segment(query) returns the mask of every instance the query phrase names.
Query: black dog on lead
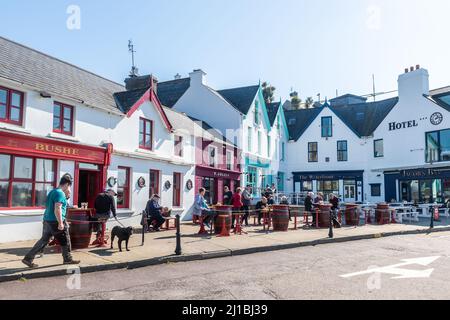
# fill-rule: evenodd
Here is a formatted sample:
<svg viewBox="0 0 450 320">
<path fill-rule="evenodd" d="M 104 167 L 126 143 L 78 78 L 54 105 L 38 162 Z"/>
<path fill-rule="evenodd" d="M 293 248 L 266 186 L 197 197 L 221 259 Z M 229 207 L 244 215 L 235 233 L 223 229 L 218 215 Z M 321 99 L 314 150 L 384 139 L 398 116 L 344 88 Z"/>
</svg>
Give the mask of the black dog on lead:
<svg viewBox="0 0 450 320">
<path fill-rule="evenodd" d="M 112 229 L 111 238 L 111 249 L 113 249 L 113 243 L 116 236 L 118 239 L 118 246 L 121 253 L 122 251 L 122 242 L 125 241 L 126 245 L 126 250 L 129 251 L 128 247 L 129 239 L 133 232 L 133 231 L 132 227 L 124 228 L 117 226 Z"/>
</svg>

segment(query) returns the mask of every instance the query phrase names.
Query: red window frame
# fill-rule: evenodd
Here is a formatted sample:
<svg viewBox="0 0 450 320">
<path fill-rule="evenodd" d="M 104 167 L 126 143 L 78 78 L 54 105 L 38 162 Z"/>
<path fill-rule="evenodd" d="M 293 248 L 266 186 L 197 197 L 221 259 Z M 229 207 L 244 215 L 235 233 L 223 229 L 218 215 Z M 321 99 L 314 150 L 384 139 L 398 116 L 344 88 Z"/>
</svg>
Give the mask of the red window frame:
<svg viewBox="0 0 450 320">
<path fill-rule="evenodd" d="M 183 137 L 181 136 L 175 135 L 174 140 L 174 152 L 175 156 L 182 157 L 183 157 Z"/>
<path fill-rule="evenodd" d="M 6 111 L 5 116 L 5 118 L 0 118 L 0 122 L 8 123 L 18 125 L 22 125 L 23 121 L 24 99 L 24 93 L 20 91 L 15 90 L 0 86 L 0 90 L 6 91 L 6 104 L 0 102 L 0 106 L 5 106 Z M 12 108 L 19 109 L 19 120 L 17 121 L 11 120 L 11 110 Z M 20 106 L 13 106 L 12 103 L 12 96 L 14 93 L 20 95 Z"/>
<path fill-rule="evenodd" d="M 66 135 L 73 135 L 74 121 L 74 107 L 70 105 L 65 104 L 58 102 L 54 102 L 54 107 L 59 105 L 60 111 L 59 115 L 53 114 L 53 132 Z M 64 128 L 64 121 L 66 120 L 70 121 L 70 131 L 65 131 Z M 66 118 L 65 119 L 64 113 L 65 109 L 69 109 L 70 111 L 70 119 Z M 59 127 L 55 128 L 54 126 L 55 122 L 55 118 L 59 118 Z"/>
<path fill-rule="evenodd" d="M 118 167 L 118 171 L 122 170 L 125 171 L 126 175 L 126 180 L 124 184 L 123 185 L 117 184 L 118 188 L 118 195 L 121 188 L 122 190 L 123 188 L 123 203 L 121 204 L 117 203 L 117 207 L 121 209 L 129 209 L 130 199 L 130 172 L 131 172 L 129 167 Z"/>
<path fill-rule="evenodd" d="M 160 171 L 156 170 L 150 170 L 149 181 L 149 195 L 151 198 L 154 194 L 158 194 L 159 196 L 160 190 Z M 152 177 L 155 178 L 153 181 Z"/>
<path fill-rule="evenodd" d="M 173 177 L 173 206 L 176 207 L 181 207 L 181 193 L 182 177 L 181 173 L 178 173 L 174 172 Z"/>
<path fill-rule="evenodd" d="M 139 148 L 149 150 L 153 150 L 153 131 L 154 127 L 153 125 L 153 121 L 144 118 L 140 118 L 139 129 Z M 150 127 L 150 134 L 147 133 L 147 129 L 149 125 Z M 148 146 L 148 142 L 150 142 L 150 146 Z M 142 127 L 143 131 L 140 131 Z"/>
<path fill-rule="evenodd" d="M 54 189 L 56 186 L 56 164 L 55 160 L 51 159 L 43 158 L 37 158 L 26 156 L 19 156 L 7 154 L 0 154 L 1 155 L 5 155 L 10 157 L 9 168 L 9 177 L 6 179 L 0 179 L 0 182 L 4 182 L 8 183 L 7 194 L 7 207 L 0 207 L 1 210 L 10 209 L 16 210 L 31 209 L 43 209 L 45 206 L 36 206 L 36 185 L 38 184 L 51 185 Z M 13 198 L 13 183 L 24 183 L 31 184 L 32 187 L 31 192 L 31 206 L 13 206 L 12 200 Z M 28 159 L 32 160 L 32 167 L 31 178 L 15 178 L 14 175 L 15 163 L 17 158 L 21 158 Z M 37 160 L 44 160 L 52 162 L 53 180 L 49 182 L 45 181 L 38 181 L 36 175 L 37 172 L 36 167 Z"/>
</svg>

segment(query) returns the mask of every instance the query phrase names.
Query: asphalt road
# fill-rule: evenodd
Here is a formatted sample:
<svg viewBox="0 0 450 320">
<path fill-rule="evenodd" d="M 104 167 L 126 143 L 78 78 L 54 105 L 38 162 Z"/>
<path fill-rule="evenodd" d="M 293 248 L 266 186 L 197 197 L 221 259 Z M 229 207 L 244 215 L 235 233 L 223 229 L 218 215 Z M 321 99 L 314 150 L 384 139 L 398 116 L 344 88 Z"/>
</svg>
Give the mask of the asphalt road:
<svg viewBox="0 0 450 320">
<path fill-rule="evenodd" d="M 209 299 L 231 300 L 238 299 L 261 300 L 284 299 L 450 299 L 450 232 L 426 235 L 394 237 L 312 247 L 201 261 L 156 266 L 132 270 L 120 270 L 65 277 L 31 280 L 23 282 L 0 283 L 0 299 L 122 299 L 184 299 L 196 300 Z M 383 267 L 401 264 L 402 265 L 372 272 L 367 274 L 344 278 L 343 275 L 364 271 L 374 267 Z M 430 259 L 403 262 L 404 259 L 428 258 L 434 257 Z M 393 279 L 404 275 L 408 278 Z"/>
</svg>

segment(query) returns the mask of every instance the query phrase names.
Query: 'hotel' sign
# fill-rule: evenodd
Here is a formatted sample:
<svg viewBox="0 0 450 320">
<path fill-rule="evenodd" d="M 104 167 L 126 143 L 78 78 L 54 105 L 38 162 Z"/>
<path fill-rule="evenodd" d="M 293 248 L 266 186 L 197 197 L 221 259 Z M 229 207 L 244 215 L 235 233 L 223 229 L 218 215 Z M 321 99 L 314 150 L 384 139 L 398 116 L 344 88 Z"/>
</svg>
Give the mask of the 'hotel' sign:
<svg viewBox="0 0 450 320">
<path fill-rule="evenodd" d="M 412 121 L 398 122 L 393 122 L 389 123 L 389 131 L 393 131 L 403 129 L 415 127 L 418 127 L 419 125 L 416 120 L 410 120 Z"/>
</svg>

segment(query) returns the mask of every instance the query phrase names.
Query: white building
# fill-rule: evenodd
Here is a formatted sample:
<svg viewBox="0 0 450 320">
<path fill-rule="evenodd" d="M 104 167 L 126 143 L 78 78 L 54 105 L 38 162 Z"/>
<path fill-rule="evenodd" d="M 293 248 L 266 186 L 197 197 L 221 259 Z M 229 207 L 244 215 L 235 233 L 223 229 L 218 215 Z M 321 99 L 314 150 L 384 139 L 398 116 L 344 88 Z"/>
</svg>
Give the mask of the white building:
<svg viewBox="0 0 450 320">
<path fill-rule="evenodd" d="M 417 67 L 399 77 L 399 97 L 376 102 L 367 102 L 365 98 L 352 95 L 346 95 L 332 100 L 319 108 L 285 112 L 292 141 L 288 144 L 288 169 L 291 175 L 290 191 L 295 192 L 313 191 L 328 194 L 332 192 L 340 195 L 343 201 L 349 202 L 405 200 L 418 202 L 441 201 L 450 197 L 450 116 L 450 87 L 429 92 L 428 71 Z"/>
<path fill-rule="evenodd" d="M 118 191 L 117 202 L 119 217 L 127 225 L 139 225 L 140 215 L 151 193 L 161 193 L 163 205 L 184 216 L 191 210 L 195 191 L 188 187 L 194 179 L 193 172 L 195 157 L 194 137 L 179 128 L 174 127 L 159 101 L 151 85 L 149 89 L 126 90 L 123 86 L 39 52 L 0 37 L 0 152 L 0 242 L 5 242 L 40 238 L 42 226 L 41 221 L 47 192 L 55 187 L 61 176 L 68 172 L 74 179 L 72 204 L 80 206 L 87 202 L 91 208 L 96 195 L 106 187 L 110 187 Z M 178 156 L 181 148 L 183 156 Z"/>
</svg>

